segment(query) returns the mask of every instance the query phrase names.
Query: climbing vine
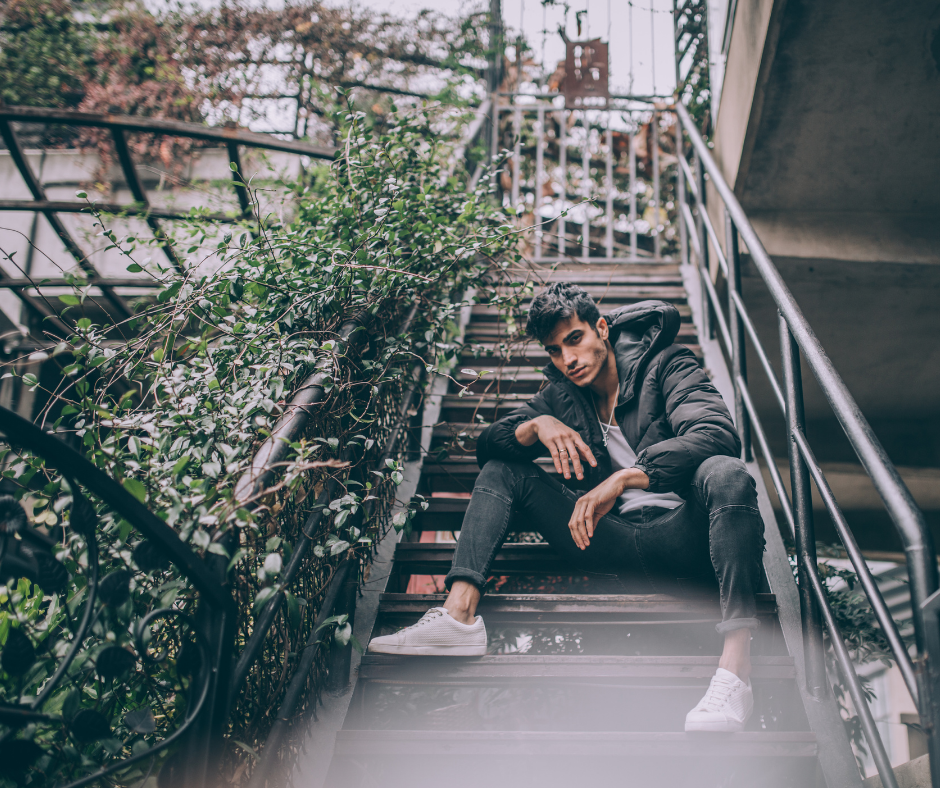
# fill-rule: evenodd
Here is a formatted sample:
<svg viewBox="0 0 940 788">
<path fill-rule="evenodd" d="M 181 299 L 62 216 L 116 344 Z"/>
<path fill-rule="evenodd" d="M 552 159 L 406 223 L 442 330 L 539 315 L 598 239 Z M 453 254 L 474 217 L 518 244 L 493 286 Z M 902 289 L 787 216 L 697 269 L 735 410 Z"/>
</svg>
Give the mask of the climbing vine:
<svg viewBox="0 0 940 788">
<path fill-rule="evenodd" d="M 274 217 L 215 235 L 200 222 L 183 225 L 176 243 L 186 261 L 182 272 L 160 268 L 137 238 L 117 236 L 105 215 L 96 215 L 101 238 L 126 255 L 128 271 L 152 276 L 160 288 L 155 299 L 141 300 L 132 319 L 103 326 L 82 315 L 91 289 L 77 276 L 73 294 L 61 297 L 76 331 L 33 354 L 58 373 L 21 376 L 43 401 L 39 418 L 170 525 L 204 559 L 222 560 L 240 612 L 239 647 L 250 637 L 256 615 L 276 592 L 286 596 L 262 655 L 235 699 L 228 736 L 227 780 L 243 780 L 277 708 L 289 674 L 314 621 L 325 582 L 342 556 L 367 562 L 376 539 L 389 527 L 396 488 L 403 478 L 400 452 L 377 463 L 396 419 L 403 390 L 417 368 L 432 380 L 457 356 L 456 317 L 468 287 L 502 309 L 512 308 L 516 295 L 496 295 L 501 272 L 518 261 L 515 230 L 487 196 L 489 177 L 474 192 L 448 170 L 453 148 L 439 133 L 441 120 L 432 110 L 395 111 L 383 129 L 370 127 L 365 113 L 351 106 L 332 119 L 342 131 L 342 153 L 314 192 L 301 183 L 294 186 L 296 213 L 289 219 Z M 195 611 L 196 595 L 188 581 L 125 520 L 75 487 L 37 456 L 13 446 L 3 449 L 3 482 L 16 493 L 0 502 L 0 647 L 0 704 L 16 708 L 37 697 L 70 646 L 87 602 L 90 565 L 101 564 L 94 623 L 64 679 L 37 710 L 43 717 L 22 726 L 0 716 L 0 784 L 52 785 L 67 782 L 142 752 L 180 726 L 195 673 L 192 635 L 181 622 Z M 236 500 L 235 487 L 303 380 L 319 370 L 328 396 L 270 484 L 254 501 Z M 284 588 L 279 579 L 316 501 L 332 478 L 337 484 L 314 533 L 312 555 L 296 583 Z M 139 781 L 174 755 L 165 751 L 111 775 L 120 785 Z M 140 621 L 159 608 L 181 616 L 143 629 Z M 363 322 L 346 344 L 338 343 L 338 329 L 354 317 Z M 41 571 L 10 563 L 23 555 L 46 568 Z M 349 639 L 348 627 L 337 621 L 336 638 Z M 395 517 L 396 528 L 408 524 L 408 508 Z M 368 505 L 373 514 L 364 521 L 353 516 Z"/>
</svg>

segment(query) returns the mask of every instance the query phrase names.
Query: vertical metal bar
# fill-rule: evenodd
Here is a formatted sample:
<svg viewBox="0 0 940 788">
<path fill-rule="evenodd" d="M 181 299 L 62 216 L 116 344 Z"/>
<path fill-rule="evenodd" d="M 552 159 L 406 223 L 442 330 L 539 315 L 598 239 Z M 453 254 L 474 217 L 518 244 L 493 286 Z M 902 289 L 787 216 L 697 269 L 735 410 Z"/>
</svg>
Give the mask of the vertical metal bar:
<svg viewBox="0 0 940 788">
<path fill-rule="evenodd" d="M 115 127 L 111 129 L 112 139 L 127 185 L 133 196 L 135 201 L 145 207 L 149 207 L 149 202 L 143 185 L 139 178 L 130 153 L 123 130 Z M 167 258 L 181 272 L 183 268 L 173 249 L 170 240 L 166 235 L 156 219 L 148 215 L 145 220 L 155 237 L 161 242 L 161 246 Z"/>
<path fill-rule="evenodd" d="M 630 233 L 630 258 L 635 261 L 637 257 L 637 232 L 636 228 L 637 216 L 636 191 L 636 155 L 635 144 L 636 138 L 633 113 L 630 113 L 629 118 L 629 209 Z"/>
<path fill-rule="evenodd" d="M 932 787 L 940 787 L 940 709 L 937 704 L 940 697 L 940 620 L 937 613 L 940 608 L 940 591 L 924 596 L 931 582 L 936 582 L 936 576 L 930 577 L 930 570 L 937 567 L 932 555 L 921 565 L 915 568 L 909 554 L 908 565 L 914 621 L 918 655 L 926 655 L 916 661 L 920 723 L 927 737 Z"/>
<path fill-rule="evenodd" d="M 542 254 L 542 247 L 543 235 L 541 210 L 543 182 L 544 150 L 544 136 L 545 114 L 544 106 L 539 106 L 537 114 L 536 147 L 536 170 L 535 175 L 534 214 L 535 231 L 534 244 L 535 249 L 534 254 L 535 258 L 540 258 Z"/>
<path fill-rule="evenodd" d="M 680 255 L 681 264 L 689 265 L 689 244 L 686 223 L 684 219 L 684 207 L 686 203 L 686 192 L 685 173 L 680 161 L 684 154 L 683 134 L 681 118 L 676 114 L 676 144 L 677 158 L 676 191 L 676 221 L 679 229 Z"/>
<path fill-rule="evenodd" d="M 500 114 L 499 99 L 498 93 L 494 92 L 492 95 L 492 122 L 490 146 L 491 158 L 491 166 L 495 161 L 495 157 L 498 155 Z M 491 173 L 491 186 L 495 189 L 497 182 L 496 172 L 494 167 Z"/>
<path fill-rule="evenodd" d="M 328 674 L 326 683 L 331 692 L 341 692 L 349 685 L 352 650 L 351 642 L 341 646 L 334 641 L 331 645 L 328 660 Z M 350 567 L 342 581 L 342 585 L 337 596 L 333 615 L 347 615 L 349 626 L 354 625 L 359 575 L 357 562 L 350 562 Z"/>
<path fill-rule="evenodd" d="M 609 259 L 613 258 L 613 200 L 614 190 L 613 167 L 613 144 L 611 122 L 612 113 L 607 111 L 606 138 L 606 204 L 605 208 L 606 220 L 605 245 L 605 256 Z"/>
<path fill-rule="evenodd" d="M 661 240 L 659 231 L 661 210 L 660 177 L 659 156 L 659 125 L 660 117 L 658 113 L 654 111 L 651 117 L 653 186 L 653 199 L 655 223 L 653 229 L 654 253 L 654 259 L 659 259 L 661 255 Z"/>
<path fill-rule="evenodd" d="M 795 522 L 797 567 L 807 690 L 811 696 L 819 698 L 825 695 L 827 685 L 823 647 L 822 618 L 813 593 L 809 572 L 817 572 L 816 545 L 809 473 L 794 437 L 795 431 L 805 432 L 805 422 L 799 349 L 783 315 L 779 313 L 779 329 L 786 404 L 787 439 L 791 481 L 791 498 Z"/>
<path fill-rule="evenodd" d="M 737 230 L 727 211 L 725 211 L 725 225 L 726 235 L 725 252 L 729 270 L 728 293 L 729 325 L 733 350 L 732 359 L 732 375 L 734 382 L 734 393 L 736 424 L 742 444 L 742 457 L 746 462 L 752 459 L 749 415 L 746 410 L 740 386 L 747 381 L 745 328 L 739 314 L 734 295 L 742 296 L 739 246 Z"/>
<path fill-rule="evenodd" d="M 695 207 L 696 233 L 699 243 L 699 248 L 701 252 L 698 263 L 703 276 L 710 276 L 707 232 L 705 228 L 702 213 L 706 208 L 705 203 L 704 180 L 704 169 L 697 152 L 693 152 L 693 172 L 695 176 L 697 189 L 697 196 L 694 203 Z M 710 302 L 705 288 L 703 288 L 702 300 L 703 331 L 707 339 L 713 339 L 715 334 Z"/>
<path fill-rule="evenodd" d="M 521 109 L 517 104 L 513 116 L 513 135 L 514 139 L 512 165 L 511 207 L 516 211 L 519 205 L 520 191 L 521 145 L 521 132 L 522 120 Z"/>
<path fill-rule="evenodd" d="M 232 181 L 239 203 L 242 216 L 246 218 L 253 218 L 253 211 L 247 186 L 246 180 L 243 175 L 239 149 L 237 142 L 227 142 L 227 148 L 230 164 L 233 167 L 232 172 Z"/>
<path fill-rule="evenodd" d="M 559 113 L 560 122 L 559 143 L 559 165 L 561 181 L 561 209 L 557 223 L 558 241 L 558 251 L 560 256 L 566 256 L 566 222 L 564 214 L 567 204 L 567 110 L 563 109 Z"/>
<path fill-rule="evenodd" d="M 590 255 L 590 238 L 591 218 L 590 209 L 592 205 L 587 202 L 591 199 L 592 185 L 590 169 L 591 165 L 590 136 L 590 124 L 587 110 L 582 111 L 582 121 L 585 134 L 584 138 L 582 154 L 582 195 L 584 214 L 582 225 L 582 242 L 581 257 L 587 262 Z"/>
</svg>

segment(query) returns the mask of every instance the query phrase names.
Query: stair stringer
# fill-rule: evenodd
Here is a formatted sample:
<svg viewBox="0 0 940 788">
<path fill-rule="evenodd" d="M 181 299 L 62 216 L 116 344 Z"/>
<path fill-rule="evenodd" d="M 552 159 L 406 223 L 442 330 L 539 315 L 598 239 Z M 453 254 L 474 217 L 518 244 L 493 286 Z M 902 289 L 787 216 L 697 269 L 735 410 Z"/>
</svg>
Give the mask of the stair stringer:
<svg viewBox="0 0 940 788">
<path fill-rule="evenodd" d="M 779 622 L 788 652 L 794 659 L 797 684 L 810 727 L 817 739 L 819 765 L 827 788 L 861 788 L 863 783 L 838 705 L 828 685 L 825 697 L 818 699 L 808 693 L 806 686 L 799 594 L 761 470 L 755 459 L 746 464 L 756 484 L 760 511 L 765 524 L 765 550 L 763 560 L 764 568 L 771 591 L 776 595 Z M 732 381 L 719 340 L 708 337 L 703 330 L 702 312 L 703 294 L 697 266 L 691 264 L 680 266 L 694 322 L 699 332 L 699 342 L 702 349 L 704 366 L 733 416 L 735 412 Z"/>
</svg>

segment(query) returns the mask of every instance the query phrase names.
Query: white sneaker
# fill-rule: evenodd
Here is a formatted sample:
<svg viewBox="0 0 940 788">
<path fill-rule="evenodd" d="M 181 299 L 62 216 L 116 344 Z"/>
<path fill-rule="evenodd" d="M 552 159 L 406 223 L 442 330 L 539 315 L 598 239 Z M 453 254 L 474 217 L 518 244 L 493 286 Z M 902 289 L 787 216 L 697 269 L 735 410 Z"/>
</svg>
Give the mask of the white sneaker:
<svg viewBox="0 0 940 788">
<path fill-rule="evenodd" d="M 704 697 L 686 716 L 685 731 L 736 732 L 743 729 L 753 710 L 753 693 L 750 683 L 745 684 L 733 673 L 719 667 Z"/>
<path fill-rule="evenodd" d="M 485 656 L 487 648 L 487 637 L 482 618 L 477 615 L 472 625 L 463 624 L 455 619 L 442 606 L 430 609 L 417 623 L 391 635 L 373 638 L 368 647 L 369 653 L 415 655 L 467 656 Z"/>
</svg>

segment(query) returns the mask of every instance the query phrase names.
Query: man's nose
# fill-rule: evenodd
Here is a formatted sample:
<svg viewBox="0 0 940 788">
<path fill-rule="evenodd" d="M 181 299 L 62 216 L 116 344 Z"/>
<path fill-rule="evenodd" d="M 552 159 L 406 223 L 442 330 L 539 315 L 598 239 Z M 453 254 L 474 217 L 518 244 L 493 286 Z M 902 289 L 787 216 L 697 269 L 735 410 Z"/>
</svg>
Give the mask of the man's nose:
<svg viewBox="0 0 940 788">
<path fill-rule="evenodd" d="M 563 349 L 562 354 L 563 361 L 565 365 L 569 370 L 573 370 L 577 365 L 577 356 L 573 352 L 567 351 Z"/>
</svg>

